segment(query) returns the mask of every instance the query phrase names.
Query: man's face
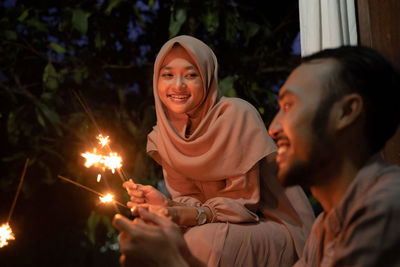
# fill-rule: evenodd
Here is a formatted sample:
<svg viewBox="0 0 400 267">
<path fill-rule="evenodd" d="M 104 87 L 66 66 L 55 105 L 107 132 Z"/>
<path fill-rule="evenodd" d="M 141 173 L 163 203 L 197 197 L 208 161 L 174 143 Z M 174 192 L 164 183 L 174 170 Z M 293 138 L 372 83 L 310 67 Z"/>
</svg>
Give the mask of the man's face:
<svg viewBox="0 0 400 267">
<path fill-rule="evenodd" d="M 200 105 L 204 95 L 204 88 L 200 73 L 192 59 L 182 47 L 176 47 L 169 52 L 165 58 L 159 73 L 158 84 L 157 88 L 160 99 L 169 111 L 176 113 L 187 113 L 193 111 Z"/>
<path fill-rule="evenodd" d="M 278 177 L 281 183 L 286 186 L 297 184 L 305 186 L 311 186 L 317 183 L 316 177 L 319 170 L 324 167 L 324 163 L 329 159 L 329 151 L 333 143 L 332 139 L 329 134 L 329 113 L 330 109 L 322 106 L 325 94 L 327 77 L 332 71 L 335 66 L 334 62 L 330 60 L 319 60 L 301 65 L 292 72 L 287 80 L 280 90 L 279 95 L 279 102 L 280 109 L 269 127 L 269 134 L 276 140 L 278 147 L 278 154 L 276 160 L 279 168 Z M 323 135 L 316 136 L 314 124 L 322 128 Z M 318 117 L 321 121 L 315 123 L 314 119 L 320 110 L 324 110 L 324 114 Z"/>
</svg>

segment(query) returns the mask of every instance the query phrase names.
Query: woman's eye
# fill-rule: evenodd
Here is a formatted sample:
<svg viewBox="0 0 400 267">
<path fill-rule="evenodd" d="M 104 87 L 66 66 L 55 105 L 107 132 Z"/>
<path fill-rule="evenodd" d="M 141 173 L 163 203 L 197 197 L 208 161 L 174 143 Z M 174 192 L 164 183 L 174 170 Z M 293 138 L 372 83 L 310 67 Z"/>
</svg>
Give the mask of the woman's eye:
<svg viewBox="0 0 400 267">
<path fill-rule="evenodd" d="M 192 79 L 198 77 L 198 74 L 196 73 L 189 73 L 191 74 L 187 74 L 186 77 L 190 79 Z"/>
<path fill-rule="evenodd" d="M 160 75 L 162 76 L 161 77 L 165 78 L 169 78 L 174 76 L 170 73 L 164 73 Z"/>
</svg>

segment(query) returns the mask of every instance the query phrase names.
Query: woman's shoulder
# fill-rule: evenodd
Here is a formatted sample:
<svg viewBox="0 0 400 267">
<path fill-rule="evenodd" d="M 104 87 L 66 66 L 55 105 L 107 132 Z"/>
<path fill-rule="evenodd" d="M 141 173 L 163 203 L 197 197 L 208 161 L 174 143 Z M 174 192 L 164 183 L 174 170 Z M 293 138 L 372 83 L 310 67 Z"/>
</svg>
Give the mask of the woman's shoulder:
<svg viewBox="0 0 400 267">
<path fill-rule="evenodd" d="M 238 112 L 242 112 L 251 114 L 255 114 L 259 115 L 259 114 L 257 110 L 252 104 L 245 100 L 240 98 L 232 97 L 222 97 L 221 100 L 221 104 L 225 106 L 226 105 L 230 107 L 230 111 L 234 113 Z"/>
</svg>

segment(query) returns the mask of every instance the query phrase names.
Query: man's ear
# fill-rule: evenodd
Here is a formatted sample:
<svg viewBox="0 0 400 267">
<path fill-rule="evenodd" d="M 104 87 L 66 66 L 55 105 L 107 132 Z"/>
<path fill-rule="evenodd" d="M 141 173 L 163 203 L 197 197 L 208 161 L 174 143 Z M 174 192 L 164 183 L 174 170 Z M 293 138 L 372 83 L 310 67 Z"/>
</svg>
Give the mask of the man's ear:
<svg viewBox="0 0 400 267">
<path fill-rule="evenodd" d="M 347 127 L 352 124 L 361 116 L 363 109 L 363 105 L 364 105 L 362 97 L 358 94 L 354 93 L 343 96 L 340 100 L 335 103 L 336 112 L 336 130 L 340 130 Z"/>
</svg>

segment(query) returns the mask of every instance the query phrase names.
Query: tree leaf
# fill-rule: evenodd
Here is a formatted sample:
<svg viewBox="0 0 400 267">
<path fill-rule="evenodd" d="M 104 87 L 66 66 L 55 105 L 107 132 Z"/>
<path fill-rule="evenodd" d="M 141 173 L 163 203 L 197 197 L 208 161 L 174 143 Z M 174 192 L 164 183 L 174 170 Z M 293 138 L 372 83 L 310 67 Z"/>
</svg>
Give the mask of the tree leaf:
<svg viewBox="0 0 400 267">
<path fill-rule="evenodd" d="M 28 17 L 30 9 L 25 9 L 27 10 L 23 10 L 25 11 L 18 17 L 18 21 L 22 22 Z"/>
<path fill-rule="evenodd" d="M 40 21 L 36 18 L 31 18 L 26 22 L 28 26 L 36 28 L 37 30 L 43 32 L 47 32 L 48 30 L 46 26 Z"/>
<path fill-rule="evenodd" d="M 108 4 L 106 11 L 105 9 L 105 14 L 108 15 L 110 15 L 113 9 L 117 7 L 122 1 L 123 0 L 112 0 L 109 2 L 109 6 Z"/>
<path fill-rule="evenodd" d="M 224 96 L 232 97 L 236 97 L 237 95 L 233 85 L 234 85 L 234 83 L 237 78 L 236 76 L 228 76 L 223 79 L 219 81 L 219 87 L 221 91 Z"/>
<path fill-rule="evenodd" d="M 17 39 L 17 35 L 15 31 L 6 30 L 4 33 L 7 40 L 15 40 Z"/>
<path fill-rule="evenodd" d="M 66 49 L 60 45 L 56 43 L 52 42 L 51 42 L 49 46 L 55 51 L 58 53 L 66 53 Z"/>
<path fill-rule="evenodd" d="M 203 18 L 203 22 L 205 25 L 209 33 L 214 33 L 218 27 L 219 25 L 219 18 L 218 13 L 214 11 L 214 12 L 209 11 L 206 14 Z"/>
<path fill-rule="evenodd" d="M 258 33 L 260 29 L 260 25 L 257 24 L 252 22 L 250 22 L 246 24 L 247 26 L 245 31 L 244 32 L 246 40 L 246 42 L 247 42 Z"/>
<path fill-rule="evenodd" d="M 95 38 L 95 47 L 98 49 L 100 49 L 105 46 L 106 42 L 106 41 L 102 39 L 100 32 L 97 32 Z"/>
<path fill-rule="evenodd" d="M 72 18 L 72 24 L 74 28 L 83 34 L 86 34 L 88 27 L 88 19 L 86 15 L 82 9 L 76 9 L 73 11 Z"/>
<path fill-rule="evenodd" d="M 58 88 L 58 79 L 57 81 L 58 75 L 56 70 L 50 61 L 46 66 L 43 73 L 43 82 L 46 88 L 52 89 L 53 90 Z"/>
<path fill-rule="evenodd" d="M 186 20 L 187 16 L 187 14 L 185 9 L 179 8 L 174 15 L 172 12 L 170 18 L 169 32 L 170 38 L 171 38 L 177 35 L 178 31 L 179 32 L 182 25 Z"/>
<path fill-rule="evenodd" d="M 39 107 L 43 114 L 49 121 L 53 126 L 59 136 L 62 136 L 63 134 L 60 128 L 61 122 L 59 115 L 55 111 L 51 109 L 46 105 L 40 102 Z"/>
<path fill-rule="evenodd" d="M 92 211 L 87 221 L 87 234 L 89 239 L 92 244 L 95 244 L 96 236 L 96 229 L 100 221 L 100 216 L 93 211 Z"/>
<path fill-rule="evenodd" d="M 44 119 L 39 110 L 37 109 L 35 109 L 36 116 L 39 123 L 43 128 L 46 128 L 46 124 Z"/>
</svg>

